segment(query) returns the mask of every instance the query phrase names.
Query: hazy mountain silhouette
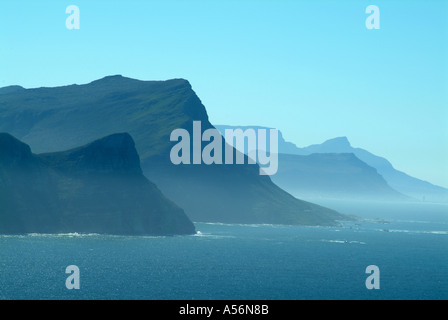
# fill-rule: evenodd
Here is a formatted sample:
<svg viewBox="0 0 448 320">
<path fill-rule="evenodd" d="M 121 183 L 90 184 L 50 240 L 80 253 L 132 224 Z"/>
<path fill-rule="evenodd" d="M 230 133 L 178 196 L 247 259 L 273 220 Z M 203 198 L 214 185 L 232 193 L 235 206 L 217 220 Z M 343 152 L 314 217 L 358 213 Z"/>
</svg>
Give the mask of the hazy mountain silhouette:
<svg viewBox="0 0 448 320">
<path fill-rule="evenodd" d="M 384 179 L 376 170 L 359 159 L 352 153 L 315 153 L 305 156 L 299 155 L 279 154 L 279 168 L 277 174 L 273 175 L 272 179 L 275 183 L 295 196 L 312 199 L 321 198 L 328 198 L 366 200 L 408 200 L 410 199 L 391 188 Z"/>
<path fill-rule="evenodd" d="M 281 187 L 297 196 L 298 189 L 304 195 L 315 194 L 333 196 L 340 194 L 340 190 L 330 190 L 330 186 L 335 184 L 335 171 L 328 166 L 347 171 L 354 162 L 346 164 L 344 170 L 340 167 L 346 159 L 334 156 L 335 154 L 346 153 L 351 153 L 367 165 L 375 169 L 382 178 L 376 177 L 372 182 L 367 176 L 357 175 L 347 180 L 339 179 L 339 188 L 346 190 L 353 190 L 353 197 L 406 200 L 421 200 L 441 202 L 448 202 L 448 190 L 425 181 L 415 178 L 395 169 L 387 159 L 375 155 L 361 148 L 353 148 L 346 137 L 340 137 L 328 140 L 321 144 L 316 144 L 301 148 L 290 142 L 285 140 L 279 130 L 278 153 L 283 154 L 306 156 L 317 153 L 334 154 L 325 156 L 327 162 L 319 173 L 317 165 L 310 167 L 311 164 L 305 164 L 307 158 L 279 156 L 279 171 L 277 175 L 272 176 L 273 181 Z M 327 179 L 328 184 L 319 186 L 317 190 L 312 190 L 311 186 L 317 186 L 317 181 L 323 180 L 323 174 L 328 174 Z M 315 174 L 316 181 L 312 181 L 311 176 L 304 178 L 306 166 Z M 224 125 L 215 126 L 223 133 L 225 129 L 232 129 L 236 126 Z M 282 177 L 285 172 L 297 178 L 286 183 L 287 177 Z M 271 128 L 258 126 L 245 126 L 241 128 L 267 129 Z M 352 189 L 361 182 L 367 185 L 359 189 Z M 382 179 L 384 184 L 379 192 L 378 185 Z M 369 197 L 367 184 L 371 184 L 372 188 Z M 310 189 L 306 189 L 304 183 L 309 183 Z M 297 173 L 292 174 L 292 165 Z M 355 172 L 357 168 L 352 168 L 351 172 Z M 330 163 L 333 156 L 335 163 Z M 298 160 L 294 166 L 293 159 Z M 298 178 L 303 179 L 298 182 Z M 247 153 L 248 149 L 243 151 Z M 296 187 L 292 187 L 295 183 Z"/>
<path fill-rule="evenodd" d="M 297 146 L 293 143 L 285 140 L 281 131 L 278 129 L 278 153 L 289 154 L 296 154 Z M 214 127 L 220 131 L 223 136 L 225 136 L 225 129 L 232 129 L 239 128 L 243 130 L 252 129 L 256 130 L 263 129 L 267 130 L 268 133 L 270 129 L 276 129 L 274 128 L 261 126 L 251 125 L 238 126 L 230 125 L 214 125 Z M 266 151 L 270 152 L 269 148 L 270 144 L 270 137 L 268 134 L 266 137 L 267 145 Z M 247 143 L 245 146 L 245 150 L 238 150 L 246 154 L 251 150 L 247 150 Z"/>
<path fill-rule="evenodd" d="M 174 129 L 183 128 L 192 133 L 193 120 L 202 121 L 202 131 L 213 127 L 209 121 L 205 108 L 187 81 L 182 79 L 176 79 L 165 81 L 141 81 L 120 76 L 110 76 L 84 85 L 73 85 L 61 87 L 28 89 L 0 95 L 0 130 L 11 133 L 31 145 L 36 152 L 51 152 L 75 147 L 116 132 L 129 132 L 134 139 L 142 164 L 143 173 L 159 187 L 164 194 L 184 209 L 188 216 L 194 221 L 241 223 L 335 225 L 336 221 L 347 217 L 336 212 L 295 198 L 275 185 L 268 176 L 260 176 L 258 165 L 173 165 L 170 160 L 169 153 L 175 142 L 170 142 L 170 134 Z"/>
<path fill-rule="evenodd" d="M 439 202 L 448 202 L 448 189 L 443 188 L 422 180 L 410 176 L 405 173 L 395 169 L 391 163 L 386 159 L 375 155 L 361 148 L 353 148 L 346 137 L 340 137 L 328 140 L 321 144 L 317 144 L 302 148 L 297 148 L 294 153 L 305 155 L 314 153 L 343 152 L 349 152 L 354 154 L 360 159 L 378 171 L 384 178 L 390 186 L 401 193 L 419 200 Z"/>
<path fill-rule="evenodd" d="M 191 234 L 195 232 L 194 226 L 182 209 L 164 197 L 154 184 L 148 181 L 142 174 L 139 158 L 132 139 L 128 134 L 115 134 L 81 147 L 63 152 L 36 155 L 32 153 L 30 147 L 8 134 L 0 132 L 0 233 L 14 234 L 29 233 L 90 233 L 140 235 L 160 235 Z"/>
</svg>

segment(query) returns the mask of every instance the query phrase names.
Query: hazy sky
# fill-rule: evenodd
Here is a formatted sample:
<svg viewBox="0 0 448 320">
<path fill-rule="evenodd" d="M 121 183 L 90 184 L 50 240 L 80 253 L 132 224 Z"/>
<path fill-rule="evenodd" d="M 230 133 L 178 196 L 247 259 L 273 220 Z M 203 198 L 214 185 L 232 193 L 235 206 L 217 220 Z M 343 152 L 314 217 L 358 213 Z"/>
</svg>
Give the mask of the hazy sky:
<svg viewBox="0 0 448 320">
<path fill-rule="evenodd" d="M 396 168 L 419 178 L 448 187 L 448 1 L 362 1 L 276 0 L 130 1 L 117 0 L 101 1 L 41 1 L 1 0 L 0 8 L 0 86 L 18 84 L 27 88 L 87 83 L 107 75 L 118 74 L 143 80 L 188 79 L 206 107 L 212 124 L 262 125 L 279 128 L 287 139 L 301 146 L 317 143 L 338 136 L 347 136 L 353 145 L 389 159 Z M 380 8 L 380 30 L 368 30 L 365 25 L 366 7 L 372 3 Z M 80 8 L 80 30 L 66 29 L 66 7 L 73 4 Z"/>
</svg>

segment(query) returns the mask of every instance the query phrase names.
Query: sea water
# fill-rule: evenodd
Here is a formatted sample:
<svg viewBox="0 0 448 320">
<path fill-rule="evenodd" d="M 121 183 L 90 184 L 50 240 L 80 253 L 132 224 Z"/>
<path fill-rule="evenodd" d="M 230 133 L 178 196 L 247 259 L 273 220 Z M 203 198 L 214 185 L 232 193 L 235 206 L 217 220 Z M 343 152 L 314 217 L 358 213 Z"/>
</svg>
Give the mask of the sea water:
<svg viewBox="0 0 448 320">
<path fill-rule="evenodd" d="M 196 223 L 197 234 L 189 236 L 151 237 L 112 236 L 93 234 L 33 234 L 17 236 L 0 235 L 0 299 L 160 299 L 164 300 L 225 299 L 235 300 L 258 299 L 264 300 L 329 299 L 448 299 L 448 205 L 417 203 L 413 204 L 321 202 L 344 213 L 359 215 L 363 220 L 342 223 L 337 227 L 278 226 L 270 225 L 240 225 Z M 380 289 L 366 288 L 366 267 L 373 264 L 379 268 Z M 66 286 L 66 268 L 71 265 L 78 266 L 80 288 L 69 290 Z"/>
</svg>

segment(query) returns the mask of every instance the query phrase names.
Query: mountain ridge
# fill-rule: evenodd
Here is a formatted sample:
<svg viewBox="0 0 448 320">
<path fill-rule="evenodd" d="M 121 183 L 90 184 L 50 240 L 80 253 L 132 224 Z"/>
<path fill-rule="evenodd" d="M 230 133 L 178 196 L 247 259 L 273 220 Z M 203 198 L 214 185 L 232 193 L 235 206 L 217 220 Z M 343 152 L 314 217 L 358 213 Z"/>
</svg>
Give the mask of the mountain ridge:
<svg viewBox="0 0 448 320">
<path fill-rule="evenodd" d="M 51 88 L 27 89 L 19 95 L 12 93 L 0 96 L 0 130 L 14 134 L 32 147 L 37 153 L 52 152 L 74 148 L 88 143 L 93 140 L 119 132 L 127 132 L 133 137 L 141 162 L 141 167 L 146 177 L 157 185 L 164 195 L 183 208 L 192 221 L 199 222 L 253 223 L 335 225 L 348 217 L 333 210 L 304 201 L 295 198 L 274 184 L 269 177 L 259 175 L 258 165 L 222 165 L 173 165 L 170 160 L 170 151 L 175 143 L 170 141 L 170 133 L 176 129 L 185 129 L 192 135 L 194 121 L 201 121 L 201 132 L 214 127 L 209 121 L 207 110 L 186 79 L 175 79 L 163 81 L 144 81 L 117 76 L 110 76 L 86 84 Z"/>
<path fill-rule="evenodd" d="M 448 189 L 432 184 L 428 182 L 411 176 L 399 170 L 395 169 L 393 165 L 386 158 L 375 155 L 364 149 L 352 147 L 347 138 L 344 138 L 347 140 L 347 144 L 339 145 L 335 144 L 333 139 L 327 140 L 321 144 L 317 144 L 297 149 L 298 154 L 322 153 L 333 152 L 352 152 L 360 159 L 369 165 L 377 169 L 378 173 L 382 175 L 391 187 L 400 192 L 408 196 L 418 200 L 441 202 L 448 202 Z"/>
<path fill-rule="evenodd" d="M 332 199 L 355 200 L 374 200 L 399 201 L 410 200 L 410 198 L 403 195 L 390 187 L 381 175 L 378 174 L 376 169 L 366 164 L 352 153 L 313 153 L 308 155 L 279 154 L 279 169 L 276 175 L 272 176 L 274 182 L 295 196 L 307 199 L 319 199 L 323 198 Z"/>
<path fill-rule="evenodd" d="M 194 224 L 188 219 L 183 210 L 162 195 L 155 185 L 146 179 L 141 172 L 139 160 L 131 137 L 127 134 L 118 134 L 95 141 L 88 145 L 63 152 L 34 155 L 30 147 L 9 134 L 0 132 L 0 198 L 2 205 L 0 209 L 0 233 L 9 234 L 38 233 L 69 233 L 73 232 L 127 235 L 160 235 L 195 234 Z M 130 162 L 123 163 L 123 159 L 133 158 Z"/>
<path fill-rule="evenodd" d="M 337 137 L 327 140 L 320 144 L 314 144 L 304 147 L 298 147 L 293 143 L 285 140 L 279 130 L 279 143 L 278 150 L 279 154 L 288 154 L 305 156 L 315 153 L 353 153 L 362 161 L 368 165 L 376 169 L 378 173 L 384 178 L 386 182 L 391 188 L 408 197 L 410 201 L 448 202 L 448 189 L 432 184 L 431 183 L 411 176 L 394 168 L 394 166 L 385 158 L 375 155 L 364 149 L 351 147 L 351 144 L 346 136 Z M 215 126 L 223 133 L 224 128 L 232 128 L 235 126 L 227 125 L 219 125 Z M 244 126 L 244 128 L 262 128 L 269 129 L 269 127 L 257 126 Z"/>
</svg>

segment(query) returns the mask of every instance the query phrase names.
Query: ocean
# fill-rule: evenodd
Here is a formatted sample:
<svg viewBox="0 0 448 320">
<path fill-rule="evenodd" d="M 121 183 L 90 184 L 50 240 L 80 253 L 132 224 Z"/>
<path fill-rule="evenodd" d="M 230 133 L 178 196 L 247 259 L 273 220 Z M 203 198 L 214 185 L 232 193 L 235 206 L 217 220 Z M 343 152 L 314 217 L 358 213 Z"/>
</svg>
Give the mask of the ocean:
<svg viewBox="0 0 448 320">
<path fill-rule="evenodd" d="M 448 299 L 448 205 L 424 203 L 377 203 L 330 201 L 319 201 L 342 212 L 363 217 L 360 221 L 343 222 L 337 227 L 276 226 L 272 225 L 237 225 L 210 223 L 196 223 L 197 234 L 190 236 L 154 237 L 113 236 L 93 234 L 33 234 L 16 236 L 0 235 L 0 299 L 34 299 L 157 300 L 285 300 L 322 299 L 326 300 L 429 299 Z M 66 267 L 72 265 L 79 267 L 79 289 L 69 290 L 66 286 Z M 377 266 L 379 271 L 379 289 L 367 289 L 365 280 L 371 275 L 365 271 L 369 265 Z"/>
</svg>

